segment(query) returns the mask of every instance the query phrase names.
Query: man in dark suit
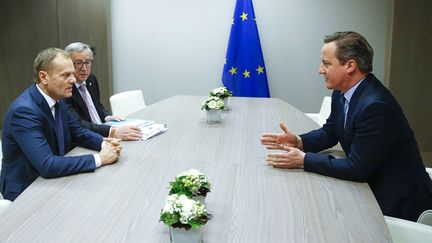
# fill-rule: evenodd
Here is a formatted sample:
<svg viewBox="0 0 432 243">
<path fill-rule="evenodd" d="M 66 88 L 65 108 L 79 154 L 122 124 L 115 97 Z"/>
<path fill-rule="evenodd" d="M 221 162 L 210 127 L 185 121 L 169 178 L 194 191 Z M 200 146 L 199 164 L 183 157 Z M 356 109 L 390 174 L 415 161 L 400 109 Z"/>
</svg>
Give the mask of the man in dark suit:
<svg viewBox="0 0 432 243">
<path fill-rule="evenodd" d="M 108 125 L 104 124 L 104 122 L 113 121 L 119 121 L 124 119 L 123 117 L 112 115 L 104 108 L 100 101 L 100 94 L 98 82 L 96 78 L 91 72 L 91 68 L 93 61 L 93 53 L 88 44 L 77 42 L 68 45 L 65 50 L 70 53 L 75 69 L 74 75 L 77 81 L 73 87 L 72 93 L 72 97 L 65 99 L 70 111 L 79 121 L 81 125 L 104 136 L 108 136 L 108 134 L 113 134 L 114 137 L 124 140 L 139 140 L 142 136 L 141 130 L 137 126 L 127 125 L 118 127 L 114 130 Z"/>
<path fill-rule="evenodd" d="M 304 170 L 341 179 L 368 183 L 385 215 L 416 221 L 419 216 L 424 210 L 432 208 L 432 182 L 425 170 L 414 135 L 401 108 L 393 96 L 371 72 L 372 68 L 373 50 L 364 37 L 354 32 L 338 32 L 325 38 L 322 50 L 322 59 L 319 71 L 325 78 L 328 89 L 333 89 L 331 113 L 325 125 L 320 129 L 298 136 L 290 132 L 284 124 L 280 125 L 283 132 L 279 134 L 269 133 L 262 136 L 261 143 L 269 149 L 284 150 L 288 153 L 278 154 L 268 154 L 267 161 L 273 166 L 279 168 L 300 168 L 304 166 Z M 334 147 L 339 141 L 347 157 L 337 159 L 329 155 L 316 153 L 325 149 Z"/>
<path fill-rule="evenodd" d="M 2 141 L 3 155 L 3 160 L 0 178 L 0 189 L 5 199 L 14 200 L 38 177 L 51 178 L 95 170 L 99 166 L 113 163 L 117 160 L 121 149 L 118 139 L 108 138 L 104 140 L 102 136 L 80 126 L 76 119 L 70 116 L 66 105 L 63 99 L 72 95 L 72 86 L 75 81 L 73 64 L 68 53 L 60 49 L 50 48 L 40 52 L 34 62 L 34 78 L 36 83 L 32 85 L 21 94 L 10 106 L 5 116 Z M 99 151 L 101 153 L 78 156 L 64 156 L 71 148 L 72 141 L 84 147 Z"/>
</svg>

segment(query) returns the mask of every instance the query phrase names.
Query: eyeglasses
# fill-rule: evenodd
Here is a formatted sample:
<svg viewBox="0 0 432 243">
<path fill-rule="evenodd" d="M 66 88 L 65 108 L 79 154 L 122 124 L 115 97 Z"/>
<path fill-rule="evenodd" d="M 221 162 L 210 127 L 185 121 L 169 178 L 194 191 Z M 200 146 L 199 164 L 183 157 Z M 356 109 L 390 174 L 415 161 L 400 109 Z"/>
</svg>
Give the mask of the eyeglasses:
<svg viewBox="0 0 432 243">
<path fill-rule="evenodd" d="M 84 62 L 80 60 L 73 62 L 74 66 L 77 68 L 81 69 L 84 66 L 82 65 L 86 65 L 87 68 L 90 68 L 92 66 L 93 60 L 88 60 Z"/>
</svg>

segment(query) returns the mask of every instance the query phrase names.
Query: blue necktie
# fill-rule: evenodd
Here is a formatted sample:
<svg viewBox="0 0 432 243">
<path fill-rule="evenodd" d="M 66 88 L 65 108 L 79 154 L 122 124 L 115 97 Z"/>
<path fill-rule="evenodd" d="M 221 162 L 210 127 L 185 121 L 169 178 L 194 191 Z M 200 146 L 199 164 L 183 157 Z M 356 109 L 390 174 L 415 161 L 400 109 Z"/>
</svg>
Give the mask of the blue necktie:
<svg viewBox="0 0 432 243">
<path fill-rule="evenodd" d="M 55 122 L 56 126 L 55 130 L 57 139 L 58 149 L 59 155 L 64 155 L 64 136 L 62 123 L 61 119 L 61 115 L 60 111 L 59 104 L 57 101 L 54 107 L 55 107 Z"/>
<path fill-rule="evenodd" d="M 348 101 L 344 96 L 345 95 L 342 95 L 342 99 L 340 100 L 342 100 L 344 115 L 344 129 L 345 129 L 347 118 L 347 114 L 349 106 L 349 102 Z"/>
</svg>

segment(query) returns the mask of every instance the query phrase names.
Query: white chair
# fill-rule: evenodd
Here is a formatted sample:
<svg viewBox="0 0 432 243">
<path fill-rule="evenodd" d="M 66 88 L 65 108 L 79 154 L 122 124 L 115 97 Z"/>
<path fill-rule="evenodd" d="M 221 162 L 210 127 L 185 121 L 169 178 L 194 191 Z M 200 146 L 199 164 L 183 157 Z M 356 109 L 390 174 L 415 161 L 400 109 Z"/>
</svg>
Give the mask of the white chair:
<svg viewBox="0 0 432 243">
<path fill-rule="evenodd" d="M 142 91 L 140 90 L 132 90 L 116 94 L 110 97 L 110 103 L 113 115 L 127 116 L 141 109 L 146 107 Z"/>
<path fill-rule="evenodd" d="M 308 116 L 313 120 L 319 125 L 322 126 L 325 124 L 326 120 L 329 116 L 331 112 L 331 97 L 329 96 L 325 96 L 321 105 L 321 107 L 319 113 L 304 113 Z"/>
<path fill-rule="evenodd" d="M 12 202 L 8 200 L 4 199 L 0 199 L 0 215 L 7 209 Z"/>
<path fill-rule="evenodd" d="M 0 192 L 0 215 L 11 203 L 11 201 L 3 199 L 3 197 Z M 2 148 L 1 139 L 0 141 L 0 171 L 1 173 L 2 157 Z"/>
<path fill-rule="evenodd" d="M 431 209 L 423 212 L 419 217 L 417 221 L 418 223 L 425 224 L 431 226 L 432 226 L 432 209 Z M 426 167 L 426 171 L 432 179 L 432 168 Z"/>
<path fill-rule="evenodd" d="M 417 221 L 419 223 L 431 226 L 432 228 L 432 210 L 427 210 L 422 213 Z"/>
<path fill-rule="evenodd" d="M 426 167 L 426 171 L 429 175 L 431 178 L 432 180 L 432 168 Z"/>
<path fill-rule="evenodd" d="M 391 236 L 394 243 L 409 243 L 413 242 L 418 243 L 428 243 L 432 242 L 432 227 L 430 226 L 414 222 L 397 218 L 386 216 L 384 216 L 387 225 Z"/>
</svg>

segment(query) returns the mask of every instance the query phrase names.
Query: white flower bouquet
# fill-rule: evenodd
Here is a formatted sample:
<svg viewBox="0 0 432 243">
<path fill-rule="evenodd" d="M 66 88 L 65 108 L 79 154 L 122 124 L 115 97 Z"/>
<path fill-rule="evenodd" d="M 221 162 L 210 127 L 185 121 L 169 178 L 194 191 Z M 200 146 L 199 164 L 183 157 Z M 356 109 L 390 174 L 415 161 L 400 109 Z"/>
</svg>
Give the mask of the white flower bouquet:
<svg viewBox="0 0 432 243">
<path fill-rule="evenodd" d="M 189 198 L 185 195 L 172 194 L 167 197 L 166 202 L 164 207 L 161 211 L 160 217 L 160 221 L 161 221 L 168 226 L 176 228 L 183 228 L 186 230 L 195 229 L 199 229 L 203 225 L 207 223 L 211 216 L 207 211 L 205 205 L 204 205 L 198 201 L 193 200 Z"/>
<path fill-rule="evenodd" d="M 170 183 L 170 189 L 169 194 L 182 194 L 188 196 L 188 197 L 201 196 L 205 197 L 211 189 L 211 185 L 207 178 L 204 174 L 199 171 L 195 169 L 192 169 L 185 171 L 176 176 L 174 181 Z"/>
<path fill-rule="evenodd" d="M 218 97 L 222 99 L 228 98 L 228 97 L 232 96 L 232 92 L 230 91 L 225 87 L 218 87 L 220 88 L 216 88 L 210 91 L 210 96 L 214 96 Z"/>
<path fill-rule="evenodd" d="M 213 110 L 221 110 L 225 107 L 224 103 L 221 98 L 220 98 L 216 96 L 210 96 L 203 102 L 202 107 L 201 109 L 203 110 L 204 109 L 208 111 Z"/>
</svg>

